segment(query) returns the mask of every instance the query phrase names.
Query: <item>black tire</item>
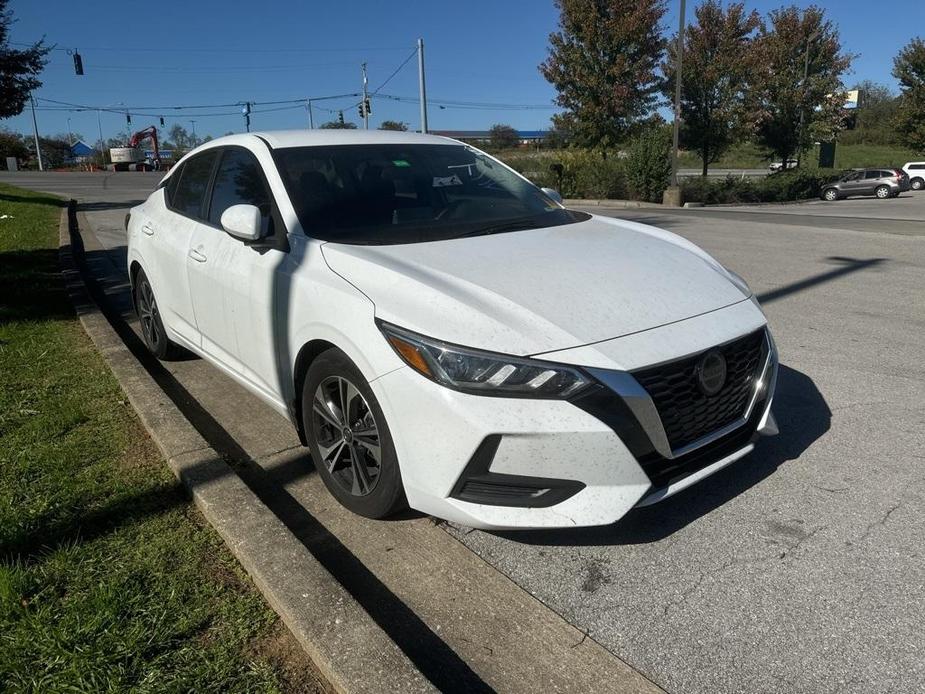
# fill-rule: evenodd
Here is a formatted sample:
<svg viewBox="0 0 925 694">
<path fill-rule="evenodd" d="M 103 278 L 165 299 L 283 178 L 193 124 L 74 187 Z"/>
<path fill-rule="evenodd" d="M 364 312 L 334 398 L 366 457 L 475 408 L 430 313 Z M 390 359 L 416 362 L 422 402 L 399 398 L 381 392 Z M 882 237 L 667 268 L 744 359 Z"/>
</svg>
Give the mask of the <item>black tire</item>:
<svg viewBox="0 0 925 694">
<path fill-rule="evenodd" d="M 149 280 L 143 270 L 139 270 L 136 276 L 134 284 L 134 301 L 136 312 L 140 321 L 143 341 L 150 352 L 160 360 L 169 360 L 176 359 L 186 354 L 186 350 L 169 339 L 161 319 L 155 296 Z"/>
<path fill-rule="evenodd" d="M 911 182 L 911 186 L 912 190 L 918 191 L 924 189 L 925 189 L 925 179 L 919 178 L 914 178 Z"/>
<path fill-rule="evenodd" d="M 302 392 L 302 418 L 308 444 L 317 472 L 330 492 L 344 507 L 361 516 L 378 519 L 391 515 L 407 507 L 396 453 L 384 415 L 367 381 L 348 357 L 338 349 L 329 349 L 313 361 L 306 376 Z"/>
<path fill-rule="evenodd" d="M 829 188 L 824 190 L 821 197 L 827 201 L 834 201 L 838 199 L 838 191 L 833 188 Z"/>
<path fill-rule="evenodd" d="M 875 194 L 878 199 L 887 199 L 893 196 L 889 186 L 882 185 L 884 186 L 878 186 L 875 190 Z"/>
</svg>

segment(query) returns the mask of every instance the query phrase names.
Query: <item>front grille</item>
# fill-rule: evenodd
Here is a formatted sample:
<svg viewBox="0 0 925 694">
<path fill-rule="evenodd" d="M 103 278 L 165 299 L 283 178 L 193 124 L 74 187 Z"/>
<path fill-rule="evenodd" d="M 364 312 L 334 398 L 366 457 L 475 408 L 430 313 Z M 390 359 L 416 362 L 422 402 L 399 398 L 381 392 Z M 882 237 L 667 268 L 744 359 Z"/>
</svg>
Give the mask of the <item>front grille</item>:
<svg viewBox="0 0 925 694">
<path fill-rule="evenodd" d="M 718 348 L 727 361 L 727 379 L 721 390 L 715 396 L 705 396 L 697 385 L 696 368 L 704 353 L 659 366 L 633 373 L 638 382 L 645 388 L 656 406 L 672 450 L 676 450 L 728 425 L 744 415 L 759 375 L 766 332 L 763 329 Z"/>
</svg>

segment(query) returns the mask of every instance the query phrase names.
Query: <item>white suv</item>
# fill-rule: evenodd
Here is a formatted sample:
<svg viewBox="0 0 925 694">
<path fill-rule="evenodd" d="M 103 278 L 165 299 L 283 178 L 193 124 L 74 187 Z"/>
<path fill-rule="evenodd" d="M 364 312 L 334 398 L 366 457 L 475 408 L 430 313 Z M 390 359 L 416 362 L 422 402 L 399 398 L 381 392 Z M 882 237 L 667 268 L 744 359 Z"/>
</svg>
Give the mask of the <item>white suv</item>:
<svg viewBox="0 0 925 694">
<path fill-rule="evenodd" d="M 908 162 L 901 168 L 909 175 L 911 188 L 916 191 L 925 189 L 925 162 Z"/>
<path fill-rule="evenodd" d="M 329 491 L 345 506 L 368 517 L 384 517 L 405 505 L 465 525 L 493 528 L 579 526 L 612 523 L 634 507 L 659 502 L 750 453 L 759 435 L 777 433 L 771 407 L 778 361 L 765 317 L 745 282 L 685 239 L 652 227 L 569 210 L 499 161 L 458 141 L 414 133 L 305 130 L 231 136 L 212 141 L 187 154 L 127 220 L 129 273 L 145 341 L 154 354 L 165 359 L 184 348 L 200 355 L 267 402 L 295 425 Z"/>
</svg>

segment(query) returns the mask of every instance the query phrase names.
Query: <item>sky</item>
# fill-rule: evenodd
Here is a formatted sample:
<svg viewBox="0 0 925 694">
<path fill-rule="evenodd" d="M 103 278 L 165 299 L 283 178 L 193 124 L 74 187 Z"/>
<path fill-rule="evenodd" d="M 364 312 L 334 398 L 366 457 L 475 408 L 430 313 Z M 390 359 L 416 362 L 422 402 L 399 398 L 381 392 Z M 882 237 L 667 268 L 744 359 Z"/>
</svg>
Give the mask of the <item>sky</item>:
<svg viewBox="0 0 925 694">
<path fill-rule="evenodd" d="M 556 30 L 558 14 L 551 0 L 469 0 L 465 2 L 349 0 L 345 2 L 206 0 L 143 2 L 132 0 L 12 0 L 9 7 L 16 19 L 9 40 L 27 43 L 42 37 L 62 50 L 53 50 L 36 94 L 38 129 L 44 135 L 73 131 L 92 144 L 98 139 L 100 124 L 105 139 L 126 132 L 125 113 L 67 110 L 51 101 L 132 111 L 132 131 L 157 123 L 163 113 L 168 128 L 177 122 L 200 136 L 244 131 L 239 102 L 282 101 L 360 92 L 362 61 L 368 63 L 369 89 L 381 94 L 408 98 L 409 102 L 373 97 L 370 128 L 386 119 L 401 120 L 419 129 L 417 59 L 412 57 L 418 37 L 424 39 L 429 129 L 486 129 L 496 123 L 507 123 L 522 131 L 549 127 L 555 93 L 536 68 L 547 56 L 549 34 Z M 869 79 L 896 87 L 891 74 L 893 55 L 918 33 L 925 38 L 925 3 L 905 0 L 886 12 L 876 11 L 868 0 L 817 0 L 840 30 L 844 49 L 857 55 L 846 83 Z M 251 130 L 308 127 L 309 118 L 304 103 L 253 106 Z M 354 97 L 314 102 L 315 124 L 334 119 L 339 108 L 346 119 L 360 124 Z M 0 122 L 0 127 L 31 134 L 31 115 L 28 107 L 22 115 Z M 665 31 L 676 32 L 679 0 L 668 0 Z M 764 13 L 785 3 L 771 0 L 746 0 L 746 7 Z M 79 50 L 86 75 L 76 76 L 68 49 Z M 208 106 L 175 112 L 167 106 Z M 688 0 L 688 17 L 697 0 Z"/>
</svg>

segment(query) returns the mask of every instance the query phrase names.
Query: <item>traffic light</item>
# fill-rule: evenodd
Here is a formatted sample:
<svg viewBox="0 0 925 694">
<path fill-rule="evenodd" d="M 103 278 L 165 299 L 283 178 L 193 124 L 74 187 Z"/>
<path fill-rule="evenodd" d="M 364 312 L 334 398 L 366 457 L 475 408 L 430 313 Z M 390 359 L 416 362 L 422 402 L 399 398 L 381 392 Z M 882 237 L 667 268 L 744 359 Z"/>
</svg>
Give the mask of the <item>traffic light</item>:
<svg viewBox="0 0 925 694">
<path fill-rule="evenodd" d="M 130 113 L 126 112 L 126 117 L 127 125 L 129 125 L 130 126 L 132 122 Z"/>
<path fill-rule="evenodd" d="M 366 114 L 364 108 L 364 104 L 362 101 L 358 106 L 358 111 L 359 117 L 360 119 L 364 119 Z"/>
<path fill-rule="evenodd" d="M 84 75 L 84 72 L 82 62 L 82 58 L 79 53 L 75 51 L 73 54 L 73 60 L 75 72 L 77 76 Z"/>
<path fill-rule="evenodd" d="M 160 126 L 163 127 L 165 126 L 165 119 L 162 115 L 159 119 Z"/>
<path fill-rule="evenodd" d="M 371 109 L 370 100 L 367 96 L 364 103 L 365 109 L 365 115 L 371 115 Z"/>
<path fill-rule="evenodd" d="M 344 124 L 345 123 L 343 113 L 343 111 L 339 111 L 338 116 L 338 120 L 340 124 Z"/>
</svg>

